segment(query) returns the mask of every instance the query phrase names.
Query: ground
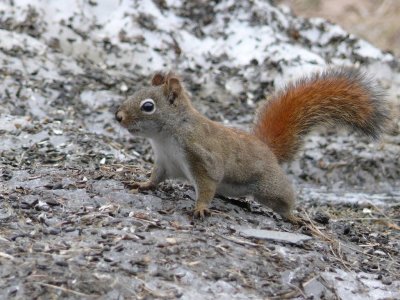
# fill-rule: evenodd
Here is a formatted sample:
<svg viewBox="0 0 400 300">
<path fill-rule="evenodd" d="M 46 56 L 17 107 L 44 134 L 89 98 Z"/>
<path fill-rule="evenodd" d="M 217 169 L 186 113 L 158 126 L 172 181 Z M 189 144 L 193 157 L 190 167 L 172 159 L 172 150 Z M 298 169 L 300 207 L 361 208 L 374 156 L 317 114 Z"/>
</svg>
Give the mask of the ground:
<svg viewBox="0 0 400 300">
<path fill-rule="evenodd" d="M 396 58 L 347 33 L 337 26 L 322 20 L 300 19 L 266 1 L 236 2 L 227 1 L 213 2 L 170 1 L 120 2 L 73 1 L 64 7 L 38 0 L 29 2 L 19 1 L 0 5 L 0 78 L 0 134 L 2 141 L 0 148 L 0 298 L 9 299 L 89 298 L 102 299 L 321 299 L 400 299 L 400 193 L 399 64 Z M 129 182 L 145 180 L 151 170 L 153 155 L 148 141 L 130 135 L 113 120 L 114 108 L 138 88 L 149 84 L 152 71 L 171 67 L 182 75 L 196 107 L 211 119 L 249 130 L 257 107 L 271 93 L 289 80 L 310 71 L 324 68 L 328 64 L 354 65 L 370 72 L 387 92 L 388 105 L 393 113 L 384 135 L 379 141 L 372 141 L 355 133 L 336 128 L 322 129 L 308 137 L 304 148 L 295 161 L 283 166 L 297 190 L 296 214 L 306 222 L 302 225 L 292 225 L 250 199 L 232 199 L 216 197 L 211 204 L 212 215 L 204 220 L 193 220 L 194 190 L 189 184 L 174 181 L 162 183 L 155 191 L 139 193 L 129 188 Z M 256 228 L 268 236 L 267 230 L 290 233 L 311 238 L 299 242 L 256 237 Z"/>
</svg>

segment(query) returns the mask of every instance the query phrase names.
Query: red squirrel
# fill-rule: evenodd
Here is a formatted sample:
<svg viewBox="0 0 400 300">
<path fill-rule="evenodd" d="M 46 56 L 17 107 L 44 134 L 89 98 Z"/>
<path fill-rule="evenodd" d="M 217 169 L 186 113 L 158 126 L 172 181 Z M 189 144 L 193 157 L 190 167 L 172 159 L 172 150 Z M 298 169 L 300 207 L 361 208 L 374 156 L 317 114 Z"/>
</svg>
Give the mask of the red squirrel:
<svg viewBox="0 0 400 300">
<path fill-rule="evenodd" d="M 216 194 L 235 197 L 252 195 L 258 202 L 271 208 L 285 219 L 292 222 L 299 221 L 292 213 L 295 199 L 295 194 L 289 181 L 280 166 L 282 162 L 293 160 L 301 147 L 305 136 L 317 126 L 330 124 L 345 125 L 376 139 L 383 130 L 385 122 L 388 117 L 388 111 L 385 105 L 383 92 L 366 77 L 364 73 L 356 69 L 343 67 L 329 69 L 298 80 L 276 94 L 260 108 L 253 130 L 249 132 L 226 127 L 205 117 L 194 108 L 179 78 L 173 74 L 156 73 L 152 78 L 151 85 L 138 91 L 121 105 L 115 114 L 116 120 L 132 134 L 145 137 L 149 139 L 155 154 L 155 164 L 148 182 L 134 183 L 134 187 L 140 190 L 153 189 L 163 180 L 175 178 L 188 180 L 195 187 L 196 197 L 194 216 L 203 218 L 208 211 L 209 204 Z"/>
</svg>

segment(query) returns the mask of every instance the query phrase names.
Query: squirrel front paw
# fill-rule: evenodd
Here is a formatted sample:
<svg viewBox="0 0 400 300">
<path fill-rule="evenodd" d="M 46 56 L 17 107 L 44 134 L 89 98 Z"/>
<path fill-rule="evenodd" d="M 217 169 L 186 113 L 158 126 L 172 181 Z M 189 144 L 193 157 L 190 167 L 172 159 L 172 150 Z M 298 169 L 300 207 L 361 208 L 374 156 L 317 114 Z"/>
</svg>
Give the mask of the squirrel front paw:
<svg viewBox="0 0 400 300">
<path fill-rule="evenodd" d="M 155 184 L 150 181 L 145 181 L 147 182 L 133 182 L 129 184 L 129 187 L 132 189 L 134 189 L 142 191 L 147 190 L 151 190 L 155 188 L 156 186 Z"/>
<path fill-rule="evenodd" d="M 207 216 L 211 214 L 210 210 L 206 207 L 196 207 L 194 210 L 193 214 L 194 218 L 204 219 Z"/>
</svg>

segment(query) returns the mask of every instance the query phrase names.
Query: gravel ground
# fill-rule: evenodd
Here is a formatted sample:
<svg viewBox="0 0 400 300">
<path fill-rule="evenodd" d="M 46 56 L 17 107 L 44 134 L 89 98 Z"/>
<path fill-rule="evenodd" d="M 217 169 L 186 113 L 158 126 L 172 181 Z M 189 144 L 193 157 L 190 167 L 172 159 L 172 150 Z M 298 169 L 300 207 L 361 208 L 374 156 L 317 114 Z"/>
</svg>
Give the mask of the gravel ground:
<svg viewBox="0 0 400 300">
<path fill-rule="evenodd" d="M 400 299 L 400 126 L 399 118 L 400 72 L 398 59 L 348 34 L 335 25 L 319 19 L 300 19 L 266 1 L 236 2 L 226 1 L 167 1 L 119 2 L 74 1 L 57 11 L 54 2 L 36 0 L 27 5 L 22 0 L 0 5 L 0 137 L 0 298 L 11 299 L 93 298 L 98 299 L 306 299 Z M 330 128 L 311 135 L 297 160 L 284 166 L 298 191 L 297 214 L 308 220 L 304 226 L 294 226 L 282 221 L 279 216 L 249 199 L 216 198 L 211 205 L 213 215 L 203 221 L 193 220 L 194 190 L 190 185 L 174 181 L 163 183 L 156 191 L 139 194 L 129 190 L 128 183 L 133 180 L 145 180 L 152 166 L 152 151 L 145 140 L 131 136 L 114 122 L 113 115 L 116 106 L 139 87 L 148 84 L 152 71 L 172 68 L 182 75 L 198 109 L 214 120 L 244 128 L 250 128 L 257 105 L 271 92 L 288 80 L 310 70 L 323 68 L 327 64 L 342 64 L 362 67 L 374 75 L 387 91 L 393 115 L 387 131 L 380 141 L 371 141 L 354 133 Z M 299 242 L 264 239 L 244 234 L 250 229 L 271 230 L 306 235 L 312 239 Z"/>
</svg>

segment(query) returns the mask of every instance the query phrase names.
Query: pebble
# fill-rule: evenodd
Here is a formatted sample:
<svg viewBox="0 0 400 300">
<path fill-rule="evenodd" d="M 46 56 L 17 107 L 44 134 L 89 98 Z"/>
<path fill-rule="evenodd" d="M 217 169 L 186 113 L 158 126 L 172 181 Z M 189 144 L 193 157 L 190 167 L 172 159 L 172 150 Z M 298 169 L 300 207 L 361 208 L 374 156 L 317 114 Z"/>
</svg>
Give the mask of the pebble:
<svg viewBox="0 0 400 300">
<path fill-rule="evenodd" d="M 380 250 L 375 250 L 373 253 L 373 254 L 381 256 L 386 256 L 388 255 L 384 252 Z"/>
<path fill-rule="evenodd" d="M 36 198 L 31 197 L 28 197 L 24 198 L 21 202 L 21 206 L 22 206 L 27 209 L 27 208 L 31 208 L 38 204 L 39 200 Z"/>
<path fill-rule="evenodd" d="M 51 227 L 47 227 L 49 228 L 43 228 L 42 231 L 43 233 L 52 235 L 56 235 L 60 234 L 61 230 L 62 229 Z"/>
<path fill-rule="evenodd" d="M 78 229 L 75 228 L 77 227 L 67 227 L 63 229 L 65 232 L 72 232 Z"/>
<path fill-rule="evenodd" d="M 64 259 L 62 258 L 58 258 L 54 260 L 55 264 L 59 266 L 66 267 L 68 266 L 68 262 Z"/>
<path fill-rule="evenodd" d="M 321 211 L 317 211 L 315 215 L 314 216 L 314 220 L 321 224 L 325 225 L 329 223 L 330 217 L 327 213 Z"/>
<path fill-rule="evenodd" d="M 391 278 L 385 277 L 380 281 L 384 284 L 387 285 L 391 285 L 392 284 L 392 280 L 390 279 Z"/>
</svg>

